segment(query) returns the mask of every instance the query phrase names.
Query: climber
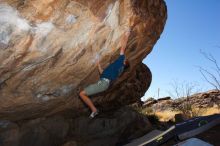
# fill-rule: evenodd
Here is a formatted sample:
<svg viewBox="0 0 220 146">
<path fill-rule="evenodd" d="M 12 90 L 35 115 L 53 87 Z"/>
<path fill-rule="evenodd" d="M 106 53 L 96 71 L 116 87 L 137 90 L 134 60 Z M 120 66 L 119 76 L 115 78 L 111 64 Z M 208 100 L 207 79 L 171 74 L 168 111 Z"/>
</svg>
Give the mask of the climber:
<svg viewBox="0 0 220 146">
<path fill-rule="evenodd" d="M 98 111 L 96 107 L 95 107 L 93 103 L 88 96 L 90 96 L 107 90 L 112 81 L 116 80 L 122 73 L 123 71 L 129 67 L 129 63 L 128 62 L 125 58 L 125 55 L 124 55 L 128 39 L 128 38 L 130 34 L 130 28 L 128 31 L 123 34 L 122 38 L 120 51 L 120 55 L 117 60 L 116 60 L 112 63 L 104 70 L 102 69 L 100 64 L 98 60 L 97 63 L 97 64 L 100 75 L 100 80 L 96 83 L 88 86 L 83 90 L 79 94 L 81 98 L 88 106 L 91 109 L 92 113 L 90 114 L 90 118 L 94 118 L 98 113 Z"/>
<path fill-rule="evenodd" d="M 138 22 L 136 21 L 135 23 L 135 17 L 131 16 L 128 20 L 128 30 L 123 34 L 121 42 L 120 54 L 119 58 L 112 63 L 103 71 L 99 62 L 99 59 L 97 62 L 98 69 L 100 74 L 100 79 L 97 83 L 87 86 L 84 90 L 80 91 L 79 95 L 86 105 L 91 109 L 92 113 L 90 114 L 90 118 L 94 118 L 98 113 L 98 111 L 91 100 L 88 96 L 90 96 L 107 90 L 112 82 L 113 81 L 117 79 L 129 66 L 129 62 L 125 59 L 125 55 L 124 55 L 127 44 L 131 31 Z"/>
<path fill-rule="evenodd" d="M 98 60 L 97 63 L 97 64 L 100 75 L 100 79 L 97 83 L 89 85 L 85 89 L 80 92 L 80 96 L 83 101 L 88 105 L 92 112 L 90 115 L 90 118 L 94 118 L 98 113 L 98 111 L 88 96 L 90 96 L 107 90 L 111 82 L 117 79 L 117 77 L 119 77 L 125 69 L 129 67 L 129 64 L 127 60 L 125 60 L 125 55 L 124 55 L 128 39 L 128 38 L 130 34 L 130 30 L 124 34 L 122 39 L 120 51 L 120 55 L 118 59 L 116 60 L 111 64 L 103 71 L 99 62 Z"/>
</svg>

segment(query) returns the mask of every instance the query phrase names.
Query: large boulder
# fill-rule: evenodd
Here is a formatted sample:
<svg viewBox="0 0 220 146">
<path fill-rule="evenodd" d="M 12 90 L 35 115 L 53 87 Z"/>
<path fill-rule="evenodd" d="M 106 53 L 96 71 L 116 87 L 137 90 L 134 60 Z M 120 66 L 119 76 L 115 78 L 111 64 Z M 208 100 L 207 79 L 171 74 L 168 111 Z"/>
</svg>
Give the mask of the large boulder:
<svg viewBox="0 0 220 146">
<path fill-rule="evenodd" d="M 4 120 L 0 120 L 0 145 L 3 146 L 62 146 L 60 145 L 69 146 L 79 145 L 82 146 L 99 146 L 103 145 L 108 146 L 121 145 L 126 143 L 138 137 L 142 136 L 153 129 L 152 125 L 150 123 L 146 117 L 127 107 L 123 107 L 118 110 L 99 115 L 99 116 L 92 120 L 87 117 L 88 116 L 82 115 L 79 117 L 71 119 L 72 118 L 66 118 L 57 115 L 55 116 L 44 118 L 39 118 L 26 121 L 12 122 Z"/>
<path fill-rule="evenodd" d="M 87 109 L 78 96 L 79 90 L 98 79 L 98 73 L 95 62 L 99 57 L 104 68 L 117 57 L 119 52 L 121 36 L 129 27 L 128 19 L 132 17 L 136 24 L 129 38 L 126 55 L 131 64 L 129 71 L 124 74 L 118 81 L 113 84 L 110 90 L 93 98 L 96 105 L 107 107 L 131 103 L 137 100 L 142 96 L 149 86 L 151 81 L 151 75 L 149 69 L 140 63 L 151 51 L 163 30 L 167 17 L 166 10 L 166 6 L 163 0 L 61 0 L 1 0 L 0 5 L 0 106 L 0 118 L 12 120 L 18 120 L 26 118 L 31 118 L 50 115 L 71 108 L 77 113 Z"/>
</svg>

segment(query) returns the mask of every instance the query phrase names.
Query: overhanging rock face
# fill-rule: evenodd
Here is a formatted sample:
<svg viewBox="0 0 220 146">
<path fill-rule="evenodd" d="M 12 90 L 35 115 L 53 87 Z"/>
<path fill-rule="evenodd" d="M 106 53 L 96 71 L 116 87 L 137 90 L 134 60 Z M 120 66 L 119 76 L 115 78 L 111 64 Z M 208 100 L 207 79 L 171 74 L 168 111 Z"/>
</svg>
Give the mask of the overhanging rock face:
<svg viewBox="0 0 220 146">
<path fill-rule="evenodd" d="M 95 65 L 97 58 L 100 58 L 102 66 L 105 67 L 116 58 L 119 53 L 121 35 L 128 29 L 128 19 L 133 16 L 136 24 L 129 38 L 126 55 L 132 67 L 106 92 L 93 98 L 97 105 L 104 105 L 108 106 L 113 105 L 127 104 L 136 101 L 142 96 L 149 86 L 151 81 L 151 74 L 149 69 L 140 63 L 151 51 L 163 30 L 167 17 L 166 10 L 166 6 L 163 0 L 77 0 L 28 0 L 24 1 L 16 0 L 1 0 L 0 3 L 0 118 L 15 120 L 26 118 L 48 115 L 62 111 L 71 108 L 77 111 L 83 111 L 86 107 L 82 103 L 78 96 L 79 90 L 98 79 L 98 71 Z"/>
</svg>

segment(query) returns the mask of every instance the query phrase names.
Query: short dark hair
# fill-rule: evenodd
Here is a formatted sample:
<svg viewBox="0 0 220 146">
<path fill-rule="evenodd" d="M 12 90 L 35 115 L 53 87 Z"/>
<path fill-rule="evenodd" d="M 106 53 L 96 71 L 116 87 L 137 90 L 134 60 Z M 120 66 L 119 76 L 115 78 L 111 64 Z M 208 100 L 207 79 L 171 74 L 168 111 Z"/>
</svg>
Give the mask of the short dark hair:
<svg viewBox="0 0 220 146">
<path fill-rule="evenodd" d="M 130 64 L 128 60 L 126 58 L 125 63 L 124 70 L 127 70 L 130 66 Z"/>
</svg>

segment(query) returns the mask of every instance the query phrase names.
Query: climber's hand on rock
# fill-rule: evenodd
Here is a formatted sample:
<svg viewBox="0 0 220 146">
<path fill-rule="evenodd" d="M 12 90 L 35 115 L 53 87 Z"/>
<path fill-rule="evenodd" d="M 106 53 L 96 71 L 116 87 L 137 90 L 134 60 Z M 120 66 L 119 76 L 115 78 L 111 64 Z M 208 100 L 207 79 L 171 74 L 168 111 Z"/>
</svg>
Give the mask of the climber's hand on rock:
<svg viewBox="0 0 220 146">
<path fill-rule="evenodd" d="M 97 66 L 100 74 L 102 74 L 103 70 L 100 64 L 100 60 L 98 59 L 96 63 Z"/>
</svg>

